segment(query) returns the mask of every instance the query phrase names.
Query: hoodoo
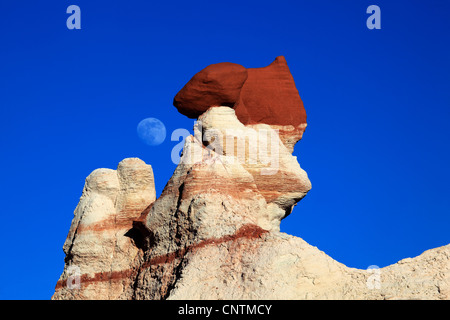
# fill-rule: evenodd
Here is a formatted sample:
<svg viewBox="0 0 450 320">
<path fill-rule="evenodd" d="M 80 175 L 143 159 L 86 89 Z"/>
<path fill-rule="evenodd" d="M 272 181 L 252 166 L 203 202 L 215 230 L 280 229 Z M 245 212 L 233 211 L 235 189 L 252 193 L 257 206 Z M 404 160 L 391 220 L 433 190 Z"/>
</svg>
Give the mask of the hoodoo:
<svg viewBox="0 0 450 320">
<path fill-rule="evenodd" d="M 374 272 L 346 267 L 300 238 L 279 232 L 280 222 L 311 189 L 311 182 L 292 152 L 295 144 L 301 139 L 306 126 L 306 115 L 304 107 L 284 57 L 278 57 L 270 66 L 250 69 L 231 63 L 220 63 L 207 67 L 195 75 L 175 96 L 174 105 L 181 114 L 198 119 L 191 136 L 186 138 L 180 162 L 159 198 L 155 199 L 153 168 L 137 158 L 124 159 L 116 169 L 96 169 L 87 179 L 63 249 L 66 255 L 64 271 L 57 282 L 53 299 L 450 299 L 450 245 L 428 250 L 418 257 L 405 259 Z"/>
</svg>

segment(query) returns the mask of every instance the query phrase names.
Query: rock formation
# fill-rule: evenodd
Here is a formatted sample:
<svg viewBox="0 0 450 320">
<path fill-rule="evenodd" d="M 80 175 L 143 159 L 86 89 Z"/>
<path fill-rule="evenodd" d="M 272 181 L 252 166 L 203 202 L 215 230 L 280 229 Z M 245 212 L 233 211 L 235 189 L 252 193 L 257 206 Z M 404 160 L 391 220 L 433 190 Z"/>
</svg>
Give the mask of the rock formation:
<svg viewBox="0 0 450 320">
<path fill-rule="evenodd" d="M 240 65 L 232 63 L 221 63 L 210 65 L 196 74 L 178 93 L 174 99 L 174 105 L 179 112 L 191 118 L 197 118 L 208 109 L 215 106 L 227 106 L 235 109 L 237 118 L 243 125 L 264 123 L 279 131 L 280 138 L 288 149 L 292 152 L 295 144 L 301 139 L 306 126 L 306 112 L 285 58 L 281 55 L 271 65 L 261 68 L 251 68 L 247 69 Z"/>
<path fill-rule="evenodd" d="M 152 168 L 138 159 L 124 159 L 116 170 L 97 169 L 88 177 L 64 247 L 66 255 L 64 272 L 57 283 L 53 299 L 450 299 L 450 245 L 430 250 L 415 258 L 404 259 L 396 264 L 381 269 L 361 270 L 347 267 L 301 239 L 279 232 L 280 222 L 307 193 L 311 187 L 310 181 L 292 153 L 294 145 L 301 137 L 306 126 L 306 114 L 284 58 L 279 57 L 268 68 L 248 69 L 232 64 L 219 64 L 208 67 L 192 78 L 176 97 L 173 103 L 183 114 L 198 118 L 193 135 L 186 138 L 180 162 L 159 198 L 155 200 Z M 288 110 L 286 118 L 271 114 L 284 109 Z"/>
<path fill-rule="evenodd" d="M 240 65 L 227 62 L 210 65 L 196 74 L 177 94 L 174 99 L 174 105 L 179 112 L 191 118 L 197 118 L 212 106 L 226 106 L 233 107 L 238 102 L 241 89 L 247 78 L 247 69 Z"/>
<path fill-rule="evenodd" d="M 155 192 L 152 167 L 137 158 L 128 158 L 119 163 L 117 170 L 105 169 L 97 169 L 88 176 L 78 205 L 75 210 L 69 233 L 63 247 L 66 256 L 65 261 L 65 267 L 60 279 L 57 283 L 53 299 L 118 299 L 124 289 L 132 285 L 132 278 L 123 272 L 129 272 L 138 265 L 142 259 L 142 251 L 133 239 L 133 234 L 130 228 L 133 222 L 155 199 Z"/>
</svg>

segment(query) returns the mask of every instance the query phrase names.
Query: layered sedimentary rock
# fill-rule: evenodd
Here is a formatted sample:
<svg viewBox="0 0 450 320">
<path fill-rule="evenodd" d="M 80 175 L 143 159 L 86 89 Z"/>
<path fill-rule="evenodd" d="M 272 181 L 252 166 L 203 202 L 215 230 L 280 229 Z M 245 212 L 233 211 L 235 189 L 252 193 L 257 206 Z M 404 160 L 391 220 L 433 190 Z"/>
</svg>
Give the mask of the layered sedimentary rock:
<svg viewBox="0 0 450 320">
<path fill-rule="evenodd" d="M 180 163 L 157 201 L 135 222 L 135 228 L 148 235 L 148 243 L 143 266 L 137 278 L 133 298 L 169 299 L 179 279 L 180 272 L 185 268 L 191 254 L 215 244 L 225 245 L 239 239 L 252 239 L 270 231 L 278 232 L 281 219 L 291 212 L 293 206 L 304 196 L 311 187 L 306 175 L 269 125 L 258 125 L 248 128 L 238 121 L 232 108 L 224 107 L 214 107 L 203 113 L 194 129 L 194 136 L 187 137 Z M 241 159 L 235 152 L 240 139 L 257 145 L 268 136 L 272 138 L 269 144 L 278 146 L 273 153 L 264 153 L 254 159 L 249 159 L 252 152 L 244 152 Z M 289 177 L 293 183 L 284 192 L 280 183 L 284 177 Z M 266 182 L 261 181 L 260 176 L 266 176 Z"/>
<path fill-rule="evenodd" d="M 301 239 L 279 232 L 280 222 L 311 189 L 311 184 L 306 173 L 292 154 L 292 145 L 280 129 L 269 121 L 243 123 L 237 115 L 239 107 L 210 105 L 199 114 L 191 136 L 186 138 L 180 162 L 159 198 L 155 200 L 152 168 L 139 159 L 124 159 L 116 170 L 97 169 L 88 177 L 64 247 L 66 255 L 64 271 L 57 283 L 53 299 L 450 299 L 450 245 L 430 250 L 415 258 L 404 259 L 396 264 L 381 269 L 361 270 L 347 267 Z M 277 80 L 273 72 L 263 83 Z M 253 85 L 252 72 L 248 69 L 248 82 Z M 295 128 L 292 119 L 280 125 L 286 127 L 286 123 Z M 290 85 L 277 87 L 288 93 Z M 283 59 L 277 59 L 275 66 L 280 64 L 283 71 Z M 306 124 L 302 119 L 297 129 Z M 291 134 L 292 142 L 299 137 Z M 239 99 L 243 97 L 241 88 Z"/>
<path fill-rule="evenodd" d="M 216 156 L 224 155 L 228 161 L 236 162 L 233 166 L 239 166 L 251 175 L 252 181 L 256 186 L 258 193 L 262 195 L 268 205 L 273 207 L 273 212 L 277 211 L 277 218 L 273 228 L 279 231 L 279 222 L 291 212 L 293 206 L 306 195 L 311 188 L 311 184 L 306 173 L 300 166 L 296 159 L 281 141 L 277 131 L 270 126 L 265 124 L 243 125 L 237 118 L 233 109 L 222 107 L 212 107 L 199 118 L 202 132 L 197 135 L 202 138 L 202 142 L 209 149 L 214 151 Z"/>
<path fill-rule="evenodd" d="M 67 237 L 63 247 L 66 257 L 64 270 L 56 286 L 52 299 L 117 299 L 122 295 L 124 288 L 131 286 L 133 269 L 140 265 L 142 258 L 142 251 L 132 239 L 133 235 L 130 231 L 133 222 L 149 204 L 155 201 L 155 193 L 153 173 L 151 166 L 136 158 L 123 159 L 119 164 L 117 170 L 105 169 L 97 169 L 88 176 Z"/>
<path fill-rule="evenodd" d="M 300 239 L 283 233 L 267 232 L 259 229 L 245 235 L 238 233 L 233 237 L 216 239 L 217 244 L 201 245 L 187 255 L 182 273 L 168 298 L 173 299 L 351 299 L 388 300 L 395 299 L 450 299 L 450 245 L 430 250 L 415 258 L 410 258 L 385 268 L 364 270 L 349 268 L 334 260 L 323 252 Z"/>
<path fill-rule="evenodd" d="M 258 145 L 262 129 L 273 130 L 267 125 L 247 127 L 239 123 L 231 108 L 210 108 L 200 119 L 205 126 L 196 125 L 193 136 L 187 138 L 180 163 L 159 198 L 154 202 L 151 169 L 135 159 L 125 159 L 116 171 L 105 169 L 96 170 L 88 178 L 64 248 L 67 255 L 65 271 L 57 284 L 53 299 L 450 299 L 450 245 L 430 250 L 418 257 L 403 260 L 396 264 L 381 269 L 361 270 L 347 267 L 301 239 L 279 232 L 279 222 L 287 213 L 286 208 L 295 204 L 310 187 L 306 174 L 299 166 L 291 163 L 293 156 L 285 150 L 279 152 L 278 170 L 274 172 L 271 162 L 249 163 L 250 158 L 239 158 L 225 144 L 239 139 L 225 139 L 242 130 L 239 137 L 244 139 L 246 130 L 255 130 Z M 68 282 L 70 275 L 66 271 L 71 266 L 78 266 L 80 270 L 80 289 L 69 288 Z M 290 190 L 281 191 L 284 176 L 297 177 Z M 254 177 L 259 177 L 264 168 L 275 178 L 262 184 Z M 131 190 L 129 178 L 118 179 L 126 167 L 127 176 L 139 180 Z M 130 162 L 138 165 L 131 166 L 140 170 L 130 170 Z M 281 150 L 284 145 L 278 140 Z"/>
</svg>

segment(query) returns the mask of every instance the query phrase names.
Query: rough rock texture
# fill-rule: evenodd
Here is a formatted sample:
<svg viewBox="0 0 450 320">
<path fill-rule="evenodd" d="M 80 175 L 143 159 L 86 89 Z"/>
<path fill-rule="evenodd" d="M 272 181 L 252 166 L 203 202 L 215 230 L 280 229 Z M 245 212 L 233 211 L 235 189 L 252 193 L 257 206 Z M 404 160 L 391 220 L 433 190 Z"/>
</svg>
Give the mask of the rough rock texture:
<svg viewBox="0 0 450 320">
<path fill-rule="evenodd" d="M 252 68 L 248 69 L 248 77 L 241 90 L 239 103 L 235 107 L 237 116 L 240 121 L 245 124 L 265 123 L 270 125 L 279 130 L 280 138 L 285 144 L 288 149 L 292 152 L 294 145 L 301 139 L 306 127 L 306 112 L 292 76 L 284 56 L 278 56 L 273 63 L 266 67 L 260 68 Z"/>
<path fill-rule="evenodd" d="M 239 234 L 227 241 L 220 239 L 216 240 L 217 245 L 200 245 L 186 256 L 183 271 L 169 298 L 174 299 L 377 299 L 450 299 L 450 245 L 427 251 L 418 257 L 380 269 L 375 272 L 350 268 L 334 260 L 321 251 L 299 238 L 282 233 L 260 231 L 254 231 L 249 237 Z"/>
<path fill-rule="evenodd" d="M 177 94 L 174 99 L 174 105 L 179 112 L 191 118 L 197 118 L 211 107 L 218 106 L 235 107 L 237 119 L 245 125 L 250 124 L 267 124 L 278 130 L 280 138 L 288 149 L 292 152 L 294 145 L 301 139 L 306 127 L 306 112 L 284 56 L 279 56 L 268 66 L 261 68 L 252 68 L 246 69 L 242 66 L 232 63 L 222 63 L 210 65 L 196 74 Z"/>
<path fill-rule="evenodd" d="M 53 299 L 450 299 L 450 245 L 430 250 L 413 259 L 409 258 L 387 267 L 374 271 L 349 268 L 299 238 L 279 232 L 279 222 L 311 187 L 306 174 L 279 140 L 278 171 L 269 170 L 273 179 L 259 181 L 262 169 L 273 169 L 270 163 L 249 164 L 249 158 L 240 158 L 225 147 L 226 139 L 211 139 L 221 134 L 239 143 L 236 134 L 241 130 L 239 137 L 244 138 L 246 130 L 272 130 L 268 125 L 245 126 L 239 122 L 230 108 L 210 108 L 201 118 L 203 126 L 196 125 L 193 136 L 187 137 L 181 161 L 159 198 L 154 202 L 153 178 L 150 167 L 135 159 L 126 159 L 120 163 L 117 171 L 102 169 L 94 171 L 88 178 L 64 248 L 67 256 L 65 270 L 57 284 Z M 74 265 L 80 268 L 80 289 L 69 289 L 67 268 Z M 286 190 L 282 182 L 288 177 L 296 177 Z"/>
<path fill-rule="evenodd" d="M 116 170 L 97 169 L 88 177 L 63 249 L 66 254 L 64 270 L 57 284 L 52 299 L 450 299 L 450 245 L 430 250 L 415 258 L 408 258 L 381 269 L 361 270 L 347 267 L 301 239 L 279 232 L 280 222 L 307 193 L 312 188 L 308 176 L 291 153 L 293 146 L 273 123 L 242 123 L 236 114 L 240 108 L 233 109 L 228 106 L 210 106 L 199 116 L 192 135 L 186 138 L 181 160 L 159 198 L 156 201 L 152 168 L 139 159 L 124 159 Z M 275 72 L 267 75 L 268 83 L 275 81 Z M 277 59 L 275 67 L 284 63 L 281 59 Z M 297 129 L 306 124 L 300 120 Z"/>
<path fill-rule="evenodd" d="M 288 66 L 286 60 L 283 56 L 279 56 L 268 66 L 261 68 L 248 68 L 248 77 L 241 89 L 240 99 L 239 103 L 236 107 L 236 114 L 238 118 L 242 123 L 247 124 L 264 123 L 272 125 L 290 125 L 297 126 L 302 124 L 306 124 L 306 113 L 303 104 Z"/>
<path fill-rule="evenodd" d="M 247 69 L 238 64 L 224 62 L 210 65 L 196 74 L 178 93 L 175 97 L 173 103 L 179 112 L 191 118 L 197 118 L 211 106 L 226 106 L 233 107 L 239 99 L 241 89 L 247 77 Z"/>
<path fill-rule="evenodd" d="M 134 219 L 141 214 L 146 207 L 155 200 L 155 193 L 153 173 L 151 166 L 136 158 L 123 159 L 119 164 L 117 170 L 105 169 L 98 169 L 92 172 L 87 178 L 81 198 L 75 211 L 69 233 L 63 247 L 66 257 L 64 270 L 56 286 L 52 299 L 116 299 L 120 297 L 124 289 L 132 284 L 131 274 L 122 274 L 123 271 L 130 272 L 134 267 L 139 265 L 142 258 L 142 252 L 134 242 L 130 231 Z M 80 273 L 80 288 L 76 290 L 75 276 Z"/>
<path fill-rule="evenodd" d="M 224 155 L 223 163 L 234 161 L 233 168 L 243 169 L 252 176 L 251 182 L 255 184 L 257 191 L 273 209 L 273 213 L 277 216 L 273 225 L 274 230 L 279 230 L 280 220 L 288 215 L 296 203 L 305 196 L 312 187 L 306 173 L 300 166 L 296 159 L 281 141 L 276 131 L 266 124 L 258 124 L 245 126 L 236 118 L 234 110 L 224 107 L 212 107 L 198 119 L 202 127 L 203 144 L 217 153 L 216 157 Z M 267 225 L 260 225 L 267 229 L 272 229 Z M 236 193 L 230 190 L 231 194 Z"/>
</svg>

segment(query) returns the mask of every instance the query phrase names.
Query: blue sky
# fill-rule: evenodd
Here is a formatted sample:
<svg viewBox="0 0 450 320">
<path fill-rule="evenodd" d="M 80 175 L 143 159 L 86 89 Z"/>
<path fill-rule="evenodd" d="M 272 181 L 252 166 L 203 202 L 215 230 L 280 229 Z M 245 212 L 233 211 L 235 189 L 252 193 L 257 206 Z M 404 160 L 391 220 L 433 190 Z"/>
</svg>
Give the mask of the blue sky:
<svg viewBox="0 0 450 320">
<path fill-rule="evenodd" d="M 153 166 L 158 195 L 175 169 L 169 154 L 177 142 L 170 141 L 170 133 L 177 128 L 192 129 L 193 121 L 179 114 L 172 105 L 172 98 L 194 74 L 209 64 L 228 61 L 251 67 L 267 66 L 278 55 L 285 55 L 308 114 L 308 128 L 293 152 L 311 179 L 313 188 L 282 223 L 282 231 L 298 236 L 350 267 L 365 268 L 371 265 L 386 266 L 406 257 L 415 257 L 425 250 L 450 243 L 450 209 L 450 40 L 450 1 L 419 1 L 225 1 L 73 1 L 1 1 L 0 6 L 0 148 L 1 152 L 0 299 L 49 299 L 63 268 L 63 244 L 86 177 L 98 167 L 114 168 L 125 157 L 139 157 Z M 148 146 L 138 139 L 136 125 L 146 117 L 158 118 L 166 125 L 168 136 L 160 146 Z M 381 30 L 368 30 L 366 8 L 373 3 L 381 7 Z M 66 8 L 73 3 L 81 8 L 81 30 L 68 30 Z"/>
</svg>

